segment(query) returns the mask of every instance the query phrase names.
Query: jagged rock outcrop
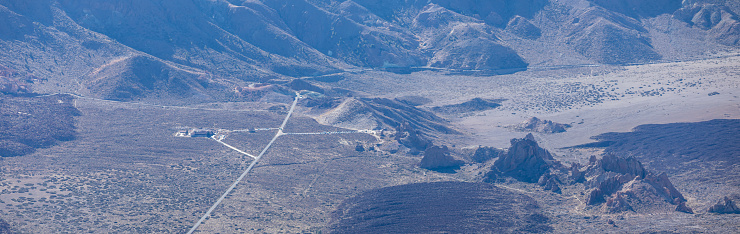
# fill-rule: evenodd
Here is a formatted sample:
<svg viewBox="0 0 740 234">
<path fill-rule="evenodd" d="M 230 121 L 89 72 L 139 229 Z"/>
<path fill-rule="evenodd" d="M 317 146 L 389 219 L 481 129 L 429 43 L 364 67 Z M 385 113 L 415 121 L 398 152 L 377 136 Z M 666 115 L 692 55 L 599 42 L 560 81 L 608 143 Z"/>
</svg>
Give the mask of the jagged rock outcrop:
<svg viewBox="0 0 740 234">
<path fill-rule="evenodd" d="M 556 133 L 565 132 L 567 128 L 571 128 L 571 125 L 567 124 L 556 123 L 552 121 L 548 120 L 543 120 L 536 117 L 532 117 L 519 124 L 512 126 L 512 128 L 518 131 L 530 132 L 551 133 Z"/>
<path fill-rule="evenodd" d="M 538 182 L 540 178 L 551 168 L 561 166 L 559 162 L 555 161 L 550 152 L 540 147 L 535 140 L 533 134 L 529 134 L 523 139 L 511 139 L 511 145 L 506 154 L 502 156 L 495 162 L 490 171 L 486 176 L 489 181 L 493 180 L 499 176 L 509 176 L 521 181 L 531 183 Z"/>
<path fill-rule="evenodd" d="M 483 163 L 500 156 L 505 154 L 506 152 L 505 150 L 492 147 L 489 147 L 481 146 L 476 149 L 471 158 L 475 162 L 479 163 Z"/>
<path fill-rule="evenodd" d="M 420 163 L 420 167 L 431 170 L 447 172 L 456 170 L 465 163 L 461 160 L 457 160 L 450 155 L 450 152 L 447 146 L 432 146 L 427 148 L 424 152 L 424 156 Z"/>
<path fill-rule="evenodd" d="M 735 202 L 740 200 L 740 195 L 736 195 L 732 196 L 726 196 L 721 199 L 718 201 L 719 202 L 708 209 L 708 212 L 712 213 L 723 214 L 740 214 L 740 207 L 739 209 Z"/>
<path fill-rule="evenodd" d="M 554 175 L 549 172 L 547 172 L 539 178 L 538 183 L 538 185 L 542 186 L 544 190 L 548 190 L 557 193 L 561 193 L 560 183 L 561 185 L 562 183 L 558 177 Z"/>
<path fill-rule="evenodd" d="M 582 183 L 586 181 L 585 176 L 585 172 L 580 171 L 580 168 L 584 167 L 581 164 L 577 163 L 572 163 L 570 166 L 569 171 L 569 180 L 573 183 Z"/>
<path fill-rule="evenodd" d="M 622 158 L 606 153 L 600 160 L 591 160 L 585 172 L 588 180 L 583 183 L 589 191 L 587 200 L 587 204 L 601 206 L 603 211 L 613 213 L 628 211 L 643 212 L 650 212 L 656 210 L 661 210 L 665 211 L 672 210 L 690 213 L 694 212 L 685 204 L 686 200 L 683 196 L 673 185 L 665 173 L 655 174 L 647 171 L 640 162 L 633 158 Z"/>
</svg>

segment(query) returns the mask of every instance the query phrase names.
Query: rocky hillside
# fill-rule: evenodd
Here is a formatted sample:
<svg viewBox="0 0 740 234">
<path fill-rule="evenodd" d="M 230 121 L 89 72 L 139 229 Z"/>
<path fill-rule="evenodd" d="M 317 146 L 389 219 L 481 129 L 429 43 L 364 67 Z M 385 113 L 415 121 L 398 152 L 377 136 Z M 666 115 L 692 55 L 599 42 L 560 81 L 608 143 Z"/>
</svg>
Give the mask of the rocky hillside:
<svg viewBox="0 0 740 234">
<path fill-rule="evenodd" d="M 448 127 L 445 120 L 432 113 L 396 100 L 381 98 L 347 98 L 336 107 L 327 111 L 317 118 L 320 123 L 344 128 L 357 129 L 400 129 L 402 124 L 407 124 L 409 128 L 428 133 L 456 133 L 458 132 Z"/>
</svg>

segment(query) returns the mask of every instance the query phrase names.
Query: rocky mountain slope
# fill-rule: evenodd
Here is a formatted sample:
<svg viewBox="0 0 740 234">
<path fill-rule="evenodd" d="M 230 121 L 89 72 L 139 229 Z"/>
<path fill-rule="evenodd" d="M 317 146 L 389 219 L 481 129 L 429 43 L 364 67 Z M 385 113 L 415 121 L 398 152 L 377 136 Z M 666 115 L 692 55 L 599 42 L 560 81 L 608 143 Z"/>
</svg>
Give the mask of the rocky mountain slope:
<svg viewBox="0 0 740 234">
<path fill-rule="evenodd" d="M 738 4 L 731 1 L 686 1 L 666 0 L 658 2 L 582 0 L 560 1 L 534 0 L 461 1 L 337 0 L 244 1 L 208 0 L 165 1 L 143 0 L 109 2 L 58 0 L 20 1 L 1 0 L 0 5 L 0 66 L 49 80 L 33 84 L 39 92 L 71 92 L 105 98 L 125 100 L 156 96 L 189 97 L 194 101 L 225 98 L 221 94 L 231 89 L 269 80 L 326 74 L 359 67 L 382 69 L 405 67 L 428 67 L 442 69 L 488 71 L 494 74 L 516 72 L 535 66 L 595 63 L 618 64 L 694 58 L 714 51 L 739 46 Z M 128 79 L 152 79 L 144 83 L 155 83 L 167 76 L 172 82 L 158 83 L 155 88 L 129 81 L 113 81 L 102 77 L 127 76 L 125 69 L 141 70 L 141 77 Z M 677 47 L 688 43 L 703 43 L 706 47 L 696 50 L 682 50 Z M 676 39 L 672 43 L 655 39 L 666 35 Z"/>
</svg>

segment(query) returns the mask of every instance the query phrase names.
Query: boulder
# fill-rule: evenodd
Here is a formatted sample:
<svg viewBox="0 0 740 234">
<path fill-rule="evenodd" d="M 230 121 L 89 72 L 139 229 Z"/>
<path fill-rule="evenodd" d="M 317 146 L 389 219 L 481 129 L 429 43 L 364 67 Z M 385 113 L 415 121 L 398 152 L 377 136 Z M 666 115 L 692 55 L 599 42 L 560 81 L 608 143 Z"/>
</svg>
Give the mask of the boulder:
<svg viewBox="0 0 740 234">
<path fill-rule="evenodd" d="M 559 185 L 562 184 L 562 183 L 558 177 L 554 175 L 549 172 L 548 172 L 543 175 L 542 175 L 538 181 L 538 185 L 543 186 L 544 190 L 548 190 L 557 193 L 561 193 L 561 189 Z"/>
<path fill-rule="evenodd" d="M 477 148 L 472 157 L 472 161 L 479 163 L 483 163 L 488 161 L 494 158 L 496 158 L 506 153 L 506 151 L 505 150 L 492 147 L 488 147 L 482 146 Z"/>
<path fill-rule="evenodd" d="M 453 171 L 457 169 L 465 163 L 461 160 L 457 160 L 450 155 L 450 152 L 447 146 L 432 146 L 427 148 L 424 152 L 424 156 L 420 163 L 420 167 L 431 170 L 440 171 Z"/>
<path fill-rule="evenodd" d="M 585 176 L 585 172 L 584 172 L 579 169 L 583 166 L 582 165 L 578 163 L 573 163 L 569 169 L 570 174 L 569 175 L 569 180 L 573 183 L 582 183 L 586 181 Z"/>
<path fill-rule="evenodd" d="M 690 214 L 694 214 L 693 209 L 692 209 L 686 205 L 686 202 L 679 202 L 675 210 L 675 211 L 682 212 Z"/>
<path fill-rule="evenodd" d="M 708 212 L 712 213 L 723 214 L 740 214 L 740 210 L 731 197 L 725 196 L 716 204 L 709 208 Z M 735 196 L 736 199 L 739 196 Z"/>
</svg>

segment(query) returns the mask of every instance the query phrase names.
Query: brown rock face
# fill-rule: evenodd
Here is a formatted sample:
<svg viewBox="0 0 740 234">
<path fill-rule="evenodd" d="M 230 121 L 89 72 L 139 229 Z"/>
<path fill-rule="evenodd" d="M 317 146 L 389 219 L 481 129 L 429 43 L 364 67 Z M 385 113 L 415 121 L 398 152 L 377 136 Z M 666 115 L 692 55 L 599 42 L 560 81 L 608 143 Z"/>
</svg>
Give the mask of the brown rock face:
<svg viewBox="0 0 740 234">
<path fill-rule="evenodd" d="M 582 166 L 582 165 L 578 163 L 573 163 L 569 169 L 570 173 L 569 178 L 573 183 L 582 183 L 586 181 L 585 176 L 585 172 L 579 171 Z"/>
<path fill-rule="evenodd" d="M 560 165 L 559 162 L 555 161 L 550 153 L 546 150 L 538 146 L 532 135 L 528 134 L 524 139 L 511 139 L 511 146 L 506 154 L 502 156 L 495 162 L 491 172 L 487 175 L 490 179 L 499 175 L 509 176 L 524 182 L 535 183 L 552 167 L 556 165 Z"/>
<path fill-rule="evenodd" d="M 615 194 L 617 195 L 611 197 L 606 200 L 606 205 L 607 211 L 611 213 L 615 213 L 627 211 L 634 211 L 632 207 L 629 203 L 626 198 L 629 195 L 625 194 Z"/>
<path fill-rule="evenodd" d="M 457 169 L 464 164 L 463 161 L 457 160 L 453 158 L 450 154 L 449 150 L 446 145 L 441 147 L 437 146 L 432 146 L 425 149 L 424 156 L 421 161 L 420 167 L 431 170 L 442 171 L 453 171 Z"/>
<path fill-rule="evenodd" d="M 694 214 L 693 209 L 687 206 L 685 202 L 679 202 L 675 210 L 675 211 L 682 212 L 690 214 Z"/>
<path fill-rule="evenodd" d="M 740 208 L 738 208 L 734 201 L 730 197 L 726 196 L 725 197 L 718 202 L 718 203 L 713 206 L 709 208 L 708 212 L 712 213 L 725 214 L 740 214 Z M 739 196 L 735 196 L 736 198 Z"/>
<path fill-rule="evenodd" d="M 608 172 L 614 172 L 627 175 L 633 175 L 644 179 L 647 173 L 646 171 L 640 162 L 634 158 L 620 158 L 613 155 L 607 154 L 599 161 L 598 160 L 597 166 Z"/>
<path fill-rule="evenodd" d="M 686 200 L 682 195 L 673 185 L 665 173 L 662 173 L 656 176 L 653 174 L 649 174 L 645 179 L 646 182 L 654 187 L 660 195 L 673 204 L 682 203 L 686 201 Z"/>
<path fill-rule="evenodd" d="M 593 184 L 596 188 L 591 192 L 588 198 L 587 204 L 594 205 L 602 203 L 606 201 L 609 196 L 620 190 L 622 186 L 625 176 L 615 175 L 611 175 L 602 181 Z"/>
</svg>

